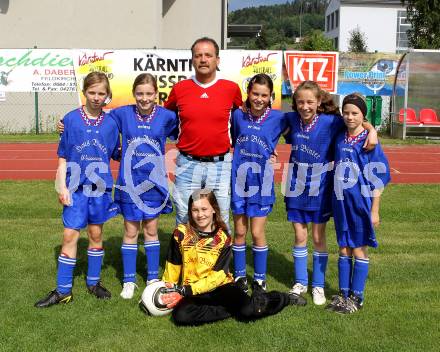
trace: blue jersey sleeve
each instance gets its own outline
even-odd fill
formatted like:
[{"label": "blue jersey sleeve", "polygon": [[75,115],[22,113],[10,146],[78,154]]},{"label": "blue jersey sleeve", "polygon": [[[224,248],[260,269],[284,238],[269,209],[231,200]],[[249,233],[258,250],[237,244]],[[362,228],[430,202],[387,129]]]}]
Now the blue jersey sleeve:
[{"label": "blue jersey sleeve", "polygon": [[291,144],[291,138],[290,136],[288,114],[286,113],[284,113],[282,118],[281,121],[281,135],[284,137],[286,145],[287,144]]},{"label": "blue jersey sleeve", "polygon": [[338,115],[333,115],[332,132],[333,136],[335,136],[339,135],[342,131],[345,131],[346,127],[343,119],[342,116]]},{"label": "blue jersey sleeve", "polygon": [[177,114],[175,112],[168,110],[169,117],[168,122],[166,128],[167,128],[167,132],[166,133],[167,137],[174,141],[177,140],[179,132],[179,126]]},{"label": "blue jersey sleeve", "polygon": [[365,154],[368,159],[368,163],[364,169],[364,174],[368,181],[370,186],[370,190],[380,189],[384,188],[390,181],[390,169],[389,164],[387,158],[384,153],[382,148],[379,143],[375,148],[375,149]]},{"label": "blue jersey sleeve", "polygon": [[286,130],[288,127],[289,131],[289,132],[284,135],[284,137],[286,144],[292,144],[292,136],[293,126],[295,122],[299,117],[298,113],[294,112],[290,112],[285,114]]},{"label": "blue jersey sleeve", "polygon": [[62,134],[61,134],[57,152],[58,157],[66,159],[67,150],[68,132],[71,127],[70,126],[70,120],[67,115],[63,117],[64,130]]},{"label": "blue jersey sleeve", "polygon": [[117,125],[119,131],[123,130],[122,129],[122,119],[123,117],[120,108],[116,108],[116,109],[111,110],[111,112],[107,114],[114,120]]},{"label": "blue jersey sleeve", "polygon": [[121,158],[121,149],[120,151],[121,146],[119,134],[118,135],[118,136],[116,144],[114,150],[112,151],[111,158],[114,160],[119,161]]}]

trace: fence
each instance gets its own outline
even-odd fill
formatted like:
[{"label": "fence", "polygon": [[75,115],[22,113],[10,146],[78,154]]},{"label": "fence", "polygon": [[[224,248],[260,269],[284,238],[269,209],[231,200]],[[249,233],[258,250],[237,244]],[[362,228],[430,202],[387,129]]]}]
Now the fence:
[{"label": "fence", "polygon": [[52,93],[46,92],[34,93],[36,92],[28,93],[5,92],[0,101],[0,134],[13,133],[50,133],[55,131],[55,123],[69,111],[79,106],[78,95],[76,92],[66,93]]}]

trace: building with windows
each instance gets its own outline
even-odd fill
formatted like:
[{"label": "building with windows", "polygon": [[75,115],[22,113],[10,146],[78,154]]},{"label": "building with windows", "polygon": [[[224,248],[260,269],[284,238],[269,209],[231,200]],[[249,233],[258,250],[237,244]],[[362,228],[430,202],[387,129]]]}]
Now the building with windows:
[{"label": "building with windows", "polygon": [[363,33],[366,40],[367,51],[372,52],[399,52],[406,51],[408,47],[407,30],[411,27],[406,18],[406,7],[402,4],[400,0],[378,1],[370,0],[331,0],[328,5],[326,10],[325,27],[325,35],[333,40],[335,48],[339,51],[348,51],[349,46],[350,32],[358,28],[362,34]]},{"label": "building with windows", "polygon": [[4,48],[114,48],[122,49],[131,48],[157,48],[188,49],[197,37],[208,36],[216,40],[221,48],[226,48],[227,28],[227,0],[129,0],[125,1],[109,0],[50,0],[26,1],[0,0],[0,31],[2,38],[0,46]]}]

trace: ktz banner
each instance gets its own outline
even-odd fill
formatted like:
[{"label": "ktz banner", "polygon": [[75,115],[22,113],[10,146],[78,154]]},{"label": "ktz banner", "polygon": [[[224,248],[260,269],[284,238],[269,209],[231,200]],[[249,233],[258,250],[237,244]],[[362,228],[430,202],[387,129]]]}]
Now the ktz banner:
[{"label": "ktz banner", "polygon": [[318,52],[296,51],[285,51],[285,63],[293,91],[302,81],[311,80],[317,82],[322,88],[330,93],[336,93],[338,74],[338,52]]},{"label": "ktz banner", "polygon": [[358,92],[366,96],[371,96],[376,95],[387,96],[392,95],[394,79],[400,55],[396,54],[372,53],[340,53],[339,78],[337,90],[338,94],[345,95],[354,92]]},{"label": "ktz banner", "polygon": [[0,49],[0,91],[11,92],[76,92],[75,74],[72,61],[70,50],[44,49]]}]

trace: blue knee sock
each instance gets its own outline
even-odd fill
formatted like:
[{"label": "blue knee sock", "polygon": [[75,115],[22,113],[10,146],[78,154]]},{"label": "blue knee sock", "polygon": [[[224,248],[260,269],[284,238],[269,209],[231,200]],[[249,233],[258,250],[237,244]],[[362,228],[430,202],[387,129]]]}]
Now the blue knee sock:
[{"label": "blue knee sock", "polygon": [[232,246],[234,265],[234,277],[246,277],[246,245],[244,244],[242,245],[234,245]]},{"label": "blue knee sock", "polygon": [[328,253],[326,252],[322,252],[314,251],[313,254],[313,266],[312,283],[312,287],[322,287],[322,289],[325,285],[325,276],[327,267],[328,259]]},{"label": "blue knee sock", "polygon": [[253,245],[252,250],[253,254],[254,266],[254,279],[257,280],[266,280],[267,259],[268,255],[268,246],[263,246],[261,247]]},{"label": "blue knee sock", "polygon": [[72,291],[73,281],[73,274],[76,263],[76,258],[69,258],[61,254],[58,258],[57,281],[57,291],[62,294],[67,294]]},{"label": "blue knee sock", "polygon": [[353,294],[358,297],[363,301],[364,297],[364,291],[369,269],[369,259],[365,259],[355,258],[353,272],[351,289]]},{"label": "blue knee sock", "polygon": [[160,254],[160,243],[157,239],[153,241],[148,241],[144,243],[144,246],[146,257],[147,281],[155,279],[158,279],[159,266]]},{"label": "blue knee sock", "polygon": [[308,284],[307,261],[308,257],[307,246],[299,247],[295,246],[292,250],[292,254],[294,259],[295,283],[299,283],[305,286],[309,285]]},{"label": "blue knee sock", "polygon": [[88,268],[86,280],[86,286],[95,286],[98,282],[100,280],[100,276],[101,270],[104,254],[104,250],[101,248],[91,248],[87,250],[88,258]]},{"label": "blue knee sock", "polygon": [[346,299],[348,296],[351,288],[350,286],[352,274],[352,257],[350,256],[346,256],[340,255],[338,261],[338,266],[339,286],[339,290],[343,295]]},{"label": "blue knee sock", "polygon": [[123,266],[123,283],[130,282],[136,282],[136,267],[137,251],[138,247],[137,244],[124,244],[123,242],[121,249],[122,258]]}]

